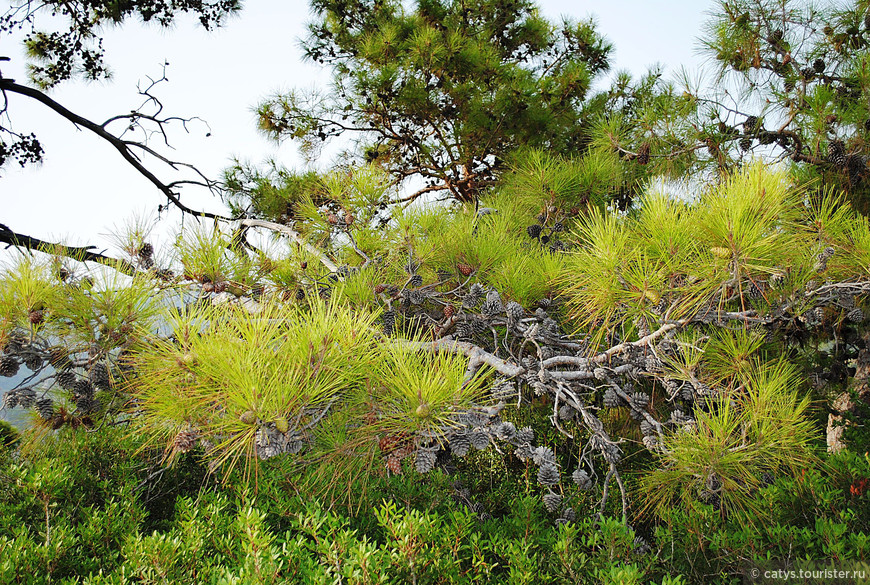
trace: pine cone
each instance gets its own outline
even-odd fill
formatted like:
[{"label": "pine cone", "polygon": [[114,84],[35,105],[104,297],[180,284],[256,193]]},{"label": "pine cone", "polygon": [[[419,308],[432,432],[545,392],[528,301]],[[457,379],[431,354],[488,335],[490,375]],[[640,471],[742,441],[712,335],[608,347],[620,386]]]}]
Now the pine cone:
[{"label": "pine cone", "polygon": [[61,371],[56,374],[55,378],[60,387],[66,390],[72,390],[77,379],[75,374],[70,371]]},{"label": "pine cone", "polygon": [[462,339],[466,339],[472,337],[473,331],[470,323],[466,321],[461,321],[455,326],[456,337]]},{"label": "pine cone", "polygon": [[443,311],[444,317],[449,319],[450,318],[455,314],[455,307],[449,304],[444,306]]},{"label": "pine cone", "polygon": [[53,416],[54,412],[54,408],[53,401],[49,398],[43,398],[35,401],[35,407],[40,417],[44,420],[48,420]]},{"label": "pine cone", "polygon": [[518,432],[517,437],[517,441],[521,442],[530,443],[534,440],[534,432],[532,428],[528,426],[521,428]]},{"label": "pine cone", "polygon": [[743,124],[744,130],[745,133],[750,134],[756,132],[759,128],[761,124],[759,118],[755,116],[748,116]]},{"label": "pine cone", "polygon": [[828,158],[831,163],[842,168],[846,163],[846,152],[844,143],[838,139],[834,139],[829,144],[829,151]]},{"label": "pine cone", "polygon": [[111,388],[111,379],[109,370],[106,364],[102,362],[98,362],[93,365],[89,374],[89,379],[93,385],[100,389],[107,390]]},{"label": "pine cone", "polygon": [[33,389],[29,388],[20,388],[16,393],[17,400],[18,406],[25,408],[29,408],[35,405],[37,393]]},{"label": "pine cone", "polygon": [[553,452],[549,447],[539,446],[532,451],[532,458],[534,463],[540,466],[548,463],[554,465],[555,465],[555,456]]},{"label": "pine cone", "polygon": [[481,312],[488,317],[493,317],[501,314],[504,310],[500,295],[497,290],[491,290],[486,295],[486,299],[481,308]]},{"label": "pine cone", "polygon": [[616,444],[610,443],[604,443],[601,449],[602,450],[602,454],[606,462],[609,463],[615,464],[619,462],[621,458],[621,454],[620,450]]},{"label": "pine cone", "polygon": [[489,327],[485,321],[481,319],[473,318],[470,322],[471,327],[473,333],[477,335],[481,335],[485,333],[489,330]]},{"label": "pine cone", "polygon": [[90,397],[94,395],[94,388],[89,380],[82,379],[76,381],[73,385],[73,391],[76,396],[86,396]]},{"label": "pine cone", "polygon": [[471,433],[470,438],[471,445],[478,450],[484,450],[489,446],[490,442],[489,436],[485,432],[481,431],[475,431]]},{"label": "pine cone", "polygon": [[416,453],[415,467],[418,473],[427,473],[433,469],[436,461],[436,452],[433,450],[425,448],[419,448]]},{"label": "pine cone", "polygon": [[417,289],[414,289],[406,291],[408,301],[415,305],[419,305],[425,302],[426,297],[423,291]]},{"label": "pine cone", "polygon": [[465,433],[457,433],[452,435],[449,441],[449,446],[452,453],[457,456],[464,457],[469,452],[471,445],[468,435]]},{"label": "pine cone", "polygon": [[644,142],[640,147],[638,151],[636,161],[641,165],[647,165],[650,161],[650,146],[649,142]]},{"label": "pine cone", "polygon": [[85,414],[90,413],[98,409],[98,403],[93,396],[86,395],[76,396],[75,402],[77,408],[80,413]]},{"label": "pine cone", "polygon": [[17,393],[13,391],[9,391],[3,396],[2,405],[2,410],[10,410],[14,408],[18,405],[18,397]]},{"label": "pine cone", "polygon": [[648,406],[649,402],[649,396],[642,392],[634,392],[631,396],[631,405],[635,408],[640,410],[644,409]]},{"label": "pine cone", "polygon": [[543,499],[545,507],[550,513],[554,513],[558,512],[561,507],[562,501],[562,496],[558,494],[550,492],[544,495]]},{"label": "pine cone", "polygon": [[671,422],[676,425],[680,425],[689,423],[692,419],[680,410],[676,408],[671,414]]},{"label": "pine cone", "polygon": [[396,314],[393,310],[388,310],[383,313],[381,317],[382,325],[385,335],[391,335],[394,331]]},{"label": "pine cone", "polygon": [[479,283],[475,283],[470,287],[468,292],[463,299],[462,305],[466,308],[474,308],[480,301],[484,294],[483,287]]},{"label": "pine cone", "polygon": [[621,404],[621,400],[617,393],[611,388],[607,388],[604,393],[603,401],[605,408],[618,408]]},{"label": "pine cone", "polygon": [[532,224],[527,227],[527,232],[529,237],[537,239],[540,235],[543,227],[539,224]]},{"label": "pine cone", "polygon": [[6,377],[10,377],[14,376],[18,373],[20,365],[17,359],[11,355],[5,355],[0,358],[0,376]]},{"label": "pine cone", "polygon": [[391,454],[387,457],[386,462],[386,468],[392,473],[397,475],[401,475],[402,473],[401,461],[394,455]]},{"label": "pine cone", "polygon": [[864,320],[864,316],[863,312],[860,308],[856,307],[856,308],[852,309],[847,313],[846,317],[848,321],[855,323],[859,323]]},{"label": "pine cone", "polygon": [[44,320],[44,311],[34,309],[29,312],[28,317],[29,322],[34,325],[40,325]]},{"label": "pine cone", "polygon": [[193,449],[199,437],[198,431],[190,430],[185,430],[177,433],[173,440],[172,445],[174,451],[181,453],[186,453]]},{"label": "pine cone", "polygon": [[655,427],[651,423],[646,420],[642,420],[640,424],[640,428],[642,435],[646,436],[649,435],[655,435],[656,431]]},{"label": "pine cone", "polygon": [[559,419],[564,421],[573,418],[577,412],[570,406],[566,404],[559,407],[558,415]]},{"label": "pine cone", "polygon": [[27,354],[24,358],[23,362],[25,366],[29,369],[34,372],[38,371],[42,368],[44,363],[42,355],[39,353],[34,351]]},{"label": "pine cone", "polygon": [[586,471],[580,468],[578,468],[573,472],[572,477],[573,481],[578,485],[581,490],[589,490],[592,486],[592,480]]},{"label": "pine cone", "polygon": [[63,370],[69,368],[71,365],[71,361],[68,352],[62,347],[52,347],[49,352],[48,360],[51,366],[58,370]]},{"label": "pine cone", "polygon": [[539,468],[537,476],[538,483],[547,487],[551,487],[558,484],[560,479],[558,468],[553,464],[549,462],[545,463]]},{"label": "pine cone", "polygon": [[471,275],[475,271],[471,265],[461,263],[456,266],[461,275],[467,277]]},{"label": "pine cone", "polygon": [[515,425],[510,422],[504,422],[494,426],[495,435],[502,441],[510,441],[514,439],[517,435],[517,431]]}]

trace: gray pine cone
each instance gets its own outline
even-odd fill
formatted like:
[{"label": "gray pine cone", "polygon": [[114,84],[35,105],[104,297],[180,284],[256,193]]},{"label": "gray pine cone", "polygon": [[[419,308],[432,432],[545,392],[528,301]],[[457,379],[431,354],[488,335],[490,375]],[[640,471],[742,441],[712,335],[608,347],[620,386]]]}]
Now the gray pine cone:
[{"label": "gray pine cone", "polygon": [[468,292],[463,299],[462,306],[469,309],[474,308],[480,301],[484,294],[483,287],[479,283],[475,283],[470,287]]},{"label": "gray pine cone", "polygon": [[558,484],[560,479],[559,471],[555,464],[549,462],[542,464],[538,471],[537,478],[539,484],[549,487],[551,487]]},{"label": "gray pine cone", "polygon": [[15,408],[18,404],[18,397],[17,392],[11,391],[6,393],[3,397],[2,404],[2,409],[11,409]]},{"label": "gray pine cone", "polygon": [[621,400],[617,393],[611,388],[607,388],[604,393],[603,401],[605,408],[616,408],[620,406]]},{"label": "gray pine cone", "polygon": [[471,444],[475,449],[480,450],[484,450],[489,446],[490,442],[489,436],[485,432],[481,431],[474,431],[471,433],[470,440]]},{"label": "gray pine cone", "polygon": [[499,315],[504,311],[504,306],[501,300],[500,294],[495,290],[490,290],[486,295],[486,299],[481,308],[481,312],[488,317],[493,317]]},{"label": "gray pine cone", "polygon": [[110,389],[111,384],[110,373],[106,364],[102,362],[98,362],[94,364],[89,373],[89,379],[93,385],[100,389],[106,390]]},{"label": "gray pine cone", "polygon": [[561,507],[562,501],[562,496],[558,494],[550,492],[543,496],[543,500],[545,507],[550,513],[554,513],[558,512]]},{"label": "gray pine cone", "polygon": [[426,448],[419,448],[416,453],[415,466],[417,472],[422,474],[427,473],[433,469],[435,465],[437,457],[434,450]]},{"label": "gray pine cone", "polygon": [[92,397],[94,394],[94,388],[90,381],[84,379],[80,379],[75,382],[72,389],[76,396],[85,396]]},{"label": "gray pine cone", "polygon": [[648,406],[649,402],[649,397],[646,393],[640,392],[634,392],[631,396],[631,403],[633,407],[640,410],[644,409]]},{"label": "gray pine cone", "polygon": [[540,446],[532,450],[532,458],[535,464],[538,465],[550,464],[555,465],[555,456],[553,452],[549,447]]},{"label": "gray pine cone", "polygon": [[415,305],[420,305],[426,300],[426,296],[422,290],[413,289],[406,291],[407,297],[410,302]]},{"label": "gray pine cone", "polygon": [[486,333],[489,329],[488,324],[483,319],[473,318],[470,323],[473,333],[479,335]]},{"label": "gray pine cone", "polygon": [[510,320],[515,323],[519,321],[524,317],[525,313],[523,307],[519,303],[514,301],[511,301],[506,305],[505,310]]},{"label": "gray pine cone", "polygon": [[29,388],[20,388],[16,393],[18,406],[25,408],[29,408],[35,405],[37,393],[33,389]]},{"label": "gray pine cone", "polygon": [[517,435],[517,431],[515,425],[510,422],[504,422],[494,426],[495,435],[502,441],[510,441],[514,439]]},{"label": "gray pine cone", "polygon": [[518,431],[517,440],[521,442],[531,443],[534,439],[534,432],[532,428],[528,426],[522,428]]},{"label": "gray pine cone", "polygon": [[529,443],[521,443],[515,448],[514,454],[522,461],[526,461],[533,458],[533,451]]},{"label": "gray pine cone", "polygon": [[44,362],[43,357],[40,353],[36,352],[29,352],[24,358],[23,362],[26,367],[32,371],[35,372],[39,370],[43,367]]},{"label": "gray pine cone", "polygon": [[72,390],[75,388],[75,384],[77,380],[76,376],[73,372],[69,371],[61,371],[56,374],[56,380],[60,387],[66,390]]},{"label": "gray pine cone", "polygon": [[471,445],[468,435],[465,433],[457,433],[452,435],[449,441],[449,446],[452,453],[457,456],[464,457],[469,452]]},{"label": "gray pine cone", "polygon": [[393,310],[388,310],[383,313],[381,317],[382,325],[383,330],[386,335],[390,335],[393,333],[395,325],[396,314]]},{"label": "gray pine cone", "polygon": [[592,486],[592,480],[586,471],[578,467],[573,473],[572,476],[573,481],[578,485],[581,490],[589,490]]}]

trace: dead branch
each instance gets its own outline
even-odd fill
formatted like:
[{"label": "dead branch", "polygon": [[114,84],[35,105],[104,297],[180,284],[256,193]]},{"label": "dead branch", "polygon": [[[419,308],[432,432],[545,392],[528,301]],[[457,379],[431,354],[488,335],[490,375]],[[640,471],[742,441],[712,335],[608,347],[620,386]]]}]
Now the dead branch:
[{"label": "dead branch", "polygon": [[48,242],[29,236],[14,232],[4,224],[0,224],[0,242],[12,246],[33,250],[53,255],[60,255],[84,262],[88,261],[103,264],[128,275],[133,275],[138,272],[133,265],[124,260],[109,257],[94,251],[95,246],[78,247],[68,246],[61,244]]}]

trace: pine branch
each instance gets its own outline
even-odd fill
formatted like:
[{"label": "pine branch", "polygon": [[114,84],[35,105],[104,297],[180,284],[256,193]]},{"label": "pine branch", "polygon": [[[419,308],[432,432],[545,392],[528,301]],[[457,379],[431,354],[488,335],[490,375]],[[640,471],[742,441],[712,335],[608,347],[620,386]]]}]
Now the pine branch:
[{"label": "pine branch", "polygon": [[8,92],[18,94],[36,100],[49,108],[78,127],[87,129],[112,145],[131,166],[151,183],[176,207],[184,213],[197,217],[230,221],[228,217],[208,212],[194,210],[183,204],[170,186],[160,180],[153,172],[146,168],[134,153],[132,148],[137,148],[156,156],[174,168],[181,163],[176,163],[156,154],[146,145],[140,142],[124,140],[106,130],[104,126],[93,122],[71,111],[44,93],[36,89],[18,84],[14,80],[0,78],[0,91],[4,94]]},{"label": "pine branch", "polygon": [[518,376],[525,372],[525,368],[508,362],[486,351],[477,345],[467,342],[456,341],[447,337],[430,342],[421,342],[398,340],[392,342],[409,349],[432,351],[447,351],[466,355],[470,360],[470,370],[473,365],[475,370],[485,363],[501,374],[509,378]]},{"label": "pine branch", "polygon": [[4,224],[0,224],[0,243],[54,255],[60,255],[84,262],[88,261],[103,264],[130,276],[137,273],[136,268],[127,261],[109,257],[94,251],[96,246],[76,247],[44,241],[30,236],[14,232]]},{"label": "pine branch", "polygon": [[289,237],[308,252],[318,258],[322,264],[332,272],[338,271],[338,266],[327,257],[319,250],[306,241],[297,231],[285,225],[269,221],[253,219],[244,219],[239,221],[239,225],[247,227],[260,227],[281,233]]}]

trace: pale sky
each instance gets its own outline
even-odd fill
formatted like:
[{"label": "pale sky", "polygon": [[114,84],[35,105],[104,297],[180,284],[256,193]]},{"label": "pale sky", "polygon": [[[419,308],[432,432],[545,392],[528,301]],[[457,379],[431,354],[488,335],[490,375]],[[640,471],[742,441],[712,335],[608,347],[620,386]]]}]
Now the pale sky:
[{"label": "pale sky", "polygon": [[[52,92],[51,96],[73,111],[97,122],[139,106],[136,83],[160,75],[162,62],[169,61],[168,82],[157,90],[169,115],[204,117],[210,128],[192,123],[189,135],[179,127],[169,136],[175,151],[161,151],[178,160],[192,163],[216,179],[234,156],[257,163],[272,157],[287,166],[301,168],[302,163],[292,142],[277,147],[257,133],[253,108],[260,99],[282,89],[327,86],[330,73],[302,60],[298,42],[310,17],[307,3],[300,0],[249,0],[240,15],[215,32],[207,33],[187,19],[171,31],[133,23],[106,32],[106,58],[115,75],[111,82],[95,84],[70,83]],[[47,153],[44,165],[23,170],[8,164],[0,181],[0,222],[19,232],[36,237],[111,247],[105,234],[135,214],[156,217],[157,206],[166,202],[159,192],[132,170],[110,146],[74,127],[40,105],[13,94],[9,110],[16,130],[37,133]],[[614,70],[628,70],[637,76],[656,63],[663,64],[669,76],[683,66],[693,69],[701,63],[696,51],[703,24],[715,3],[710,0],[619,0],[587,2],[544,0],[538,3],[544,15],[554,21],[564,15],[574,18],[596,17],[601,32],[615,45]],[[14,59],[2,67],[4,76],[26,81],[21,45],[16,39],[0,36],[0,54]],[[225,212],[221,202],[198,188],[184,189],[183,202],[196,209]],[[181,215],[173,210],[156,231],[166,234]],[[177,177],[153,161],[148,165],[167,181]],[[9,3],[0,0],[0,11]]]}]

